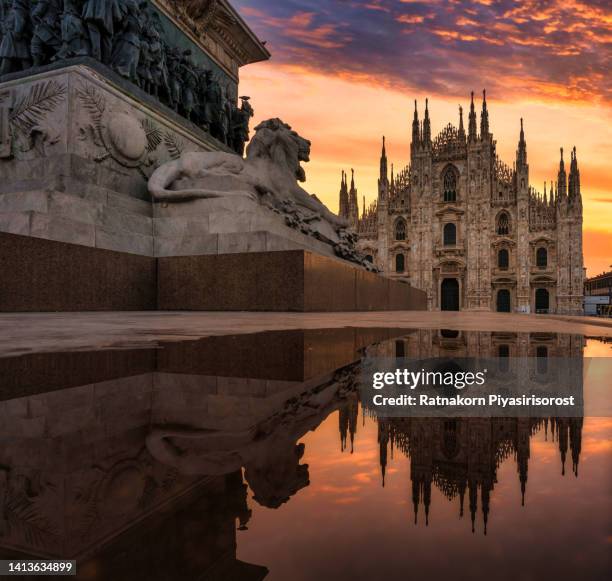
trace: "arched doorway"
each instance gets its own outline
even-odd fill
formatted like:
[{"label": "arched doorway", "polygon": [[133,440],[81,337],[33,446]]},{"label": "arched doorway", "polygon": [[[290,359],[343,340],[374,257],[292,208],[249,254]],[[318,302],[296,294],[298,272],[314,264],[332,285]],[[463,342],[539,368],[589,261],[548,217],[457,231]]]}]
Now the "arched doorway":
[{"label": "arched doorway", "polygon": [[497,312],[511,312],[511,297],[509,289],[500,289],[497,293]]},{"label": "arched doorway", "polygon": [[460,302],[459,299],[459,284],[457,279],[453,278],[447,278],[442,281],[441,288],[441,310],[446,311],[458,311]]},{"label": "arched doorway", "polygon": [[549,309],[549,293],[547,289],[543,288],[537,288],[535,294],[535,307],[536,313],[548,313]]}]

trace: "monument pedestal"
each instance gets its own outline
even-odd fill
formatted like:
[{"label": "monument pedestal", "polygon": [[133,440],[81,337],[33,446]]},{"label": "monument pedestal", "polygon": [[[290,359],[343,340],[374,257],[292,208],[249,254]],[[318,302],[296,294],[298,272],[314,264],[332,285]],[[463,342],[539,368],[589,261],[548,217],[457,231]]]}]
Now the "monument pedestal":
[{"label": "monument pedestal", "polygon": [[400,310],[425,310],[426,294],[399,281],[393,281],[342,260],[299,250],[193,255],[156,258],[21,235],[0,233],[0,265],[3,275],[0,285],[0,312],[139,310],[256,311],[334,312],[343,311]]},{"label": "monument pedestal", "polygon": [[16,76],[0,85],[1,144],[0,223],[0,311],[156,310],[355,311],[426,308],[424,294],[403,283],[391,281],[335,256],[338,234],[324,221],[302,222],[244,195],[166,203],[151,201],[146,182],[155,168],[188,152],[229,151],[227,147],[98,63],[86,59],[67,66],[53,66]]},{"label": "monument pedestal", "polygon": [[391,280],[344,261],[303,250],[227,254],[158,258],[158,308],[162,310],[337,312],[345,311],[408,310],[423,310],[427,307],[425,293],[403,282]]}]

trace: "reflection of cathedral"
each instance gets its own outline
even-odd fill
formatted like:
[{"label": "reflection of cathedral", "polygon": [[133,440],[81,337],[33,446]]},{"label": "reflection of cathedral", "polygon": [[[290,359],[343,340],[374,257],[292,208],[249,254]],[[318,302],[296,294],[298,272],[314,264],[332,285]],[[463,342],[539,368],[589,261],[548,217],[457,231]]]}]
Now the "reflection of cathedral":
[{"label": "reflection of cathedral", "polygon": [[460,107],[458,128],[450,124],[433,139],[427,103],[424,118],[420,123],[415,104],[409,165],[398,173],[389,172],[384,137],[380,162],[377,198],[369,207],[360,209],[353,175],[349,184],[343,172],[339,198],[340,213],[359,234],[359,248],[388,276],[406,280],[426,293],[431,310],[476,310],[581,313],[583,292],[582,205],[578,165],[575,148],[570,152],[569,175],[566,171],[562,149],[556,179],[541,195],[530,186],[526,143],[522,122],[514,167],[509,167],[499,159],[489,124],[487,105],[483,97],[479,133],[473,95],[466,132]]},{"label": "reflection of cathedral", "polygon": [[[504,461],[511,457],[515,459],[523,504],[525,500],[531,437],[543,429],[559,447],[562,475],[570,455],[573,474],[577,476],[581,444],[583,418],[376,418],[378,428],[379,456],[382,481],[384,487],[390,451],[396,449],[410,457],[410,464],[415,523],[422,504],[426,525],[428,522],[433,483],[449,500],[457,499],[459,516],[463,516],[466,493],[472,525],[474,531],[477,508],[480,501],[485,535],[490,507],[490,496],[497,481],[497,470]],[[422,358],[427,357],[537,357],[544,360],[549,357],[582,357],[584,338],[579,336],[533,333],[462,332],[446,330],[418,330],[405,337],[375,345],[368,349],[368,354],[373,356]],[[349,401],[340,413],[341,442],[354,441],[358,405]]]},{"label": "reflection of cathedral", "polygon": [[395,447],[410,457],[412,492],[415,520],[422,504],[427,525],[431,500],[432,483],[450,500],[458,499],[459,515],[463,517],[466,492],[473,532],[479,493],[485,535],[487,530],[491,494],[497,481],[497,470],[504,461],[512,455],[515,460],[524,504],[530,453],[530,438],[543,427],[547,431],[550,425],[553,440],[557,438],[564,474],[566,458],[569,446],[574,474],[578,476],[578,464],[581,444],[582,418],[558,418],[544,419],[522,418],[468,418],[464,419],[424,418],[378,420],[381,469],[384,475],[388,459],[388,447]]}]

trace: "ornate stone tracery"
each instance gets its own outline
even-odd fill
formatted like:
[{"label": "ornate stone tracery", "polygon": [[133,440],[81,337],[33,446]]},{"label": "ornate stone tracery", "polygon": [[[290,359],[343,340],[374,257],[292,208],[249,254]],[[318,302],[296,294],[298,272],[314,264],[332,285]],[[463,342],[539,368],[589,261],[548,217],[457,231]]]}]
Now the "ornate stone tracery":
[{"label": "ornate stone tracery", "polygon": [[456,127],[449,123],[438,135],[434,140],[432,146],[432,153],[434,161],[443,161],[457,159],[461,159],[467,156],[467,147],[464,139],[461,138]]},{"label": "ornate stone tracery", "polygon": [[[534,293],[544,281],[533,276],[536,258],[529,248],[533,241],[545,233],[554,239],[557,250],[549,259],[552,280],[546,283],[556,287],[548,312],[579,314],[582,310],[583,280],[582,231],[582,205],[579,173],[575,150],[572,150],[569,177],[565,170],[562,150],[556,179],[542,195],[530,187],[526,143],[522,120],[515,162],[512,167],[502,161],[496,151],[496,143],[490,130],[489,113],[483,100],[481,135],[477,133],[476,113],[473,102],[470,108],[469,131],[465,132],[460,110],[458,130],[451,122],[432,140],[430,115],[427,102],[423,121],[419,120],[417,107],[414,114],[409,164],[398,176],[388,176],[385,145],[381,153],[377,200],[360,216],[354,187],[348,194],[353,203],[341,207],[341,212],[359,234],[361,246],[365,245],[376,258],[376,262],[388,276],[400,278],[393,265],[395,235],[394,226],[398,218],[405,219],[408,225],[406,243],[410,248],[411,260],[401,278],[428,293],[429,309],[442,309],[440,290],[440,262],[450,255],[466,262],[465,272],[444,278],[455,279],[460,287],[459,308],[469,310],[497,310],[496,291],[497,250],[502,244],[512,249],[508,268],[504,272],[504,284],[511,293],[510,306],[511,311],[534,312],[535,306]],[[442,245],[444,225],[451,220],[458,225],[459,245]]]}]

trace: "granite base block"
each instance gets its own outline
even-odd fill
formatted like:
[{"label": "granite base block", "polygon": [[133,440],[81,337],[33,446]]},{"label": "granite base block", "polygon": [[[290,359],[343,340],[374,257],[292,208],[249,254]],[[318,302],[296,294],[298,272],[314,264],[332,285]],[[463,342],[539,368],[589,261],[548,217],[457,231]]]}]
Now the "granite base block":
[{"label": "granite base block", "polygon": [[165,257],[158,258],[35,237],[0,232],[0,312],[139,310],[150,310],[324,312],[391,310],[425,310],[426,304],[425,293],[398,281],[393,281],[340,260],[312,253],[306,250],[291,250]]},{"label": "granite base block", "polygon": [[0,312],[140,310],[154,310],[156,306],[156,263],[155,258],[94,248],[88,246],[0,232]]},{"label": "granite base block", "polygon": [[334,312],[351,311],[399,310],[426,310],[426,294],[402,282],[394,281],[339,260],[301,250],[272,252],[261,252],[158,258],[158,309],[163,310]]}]

